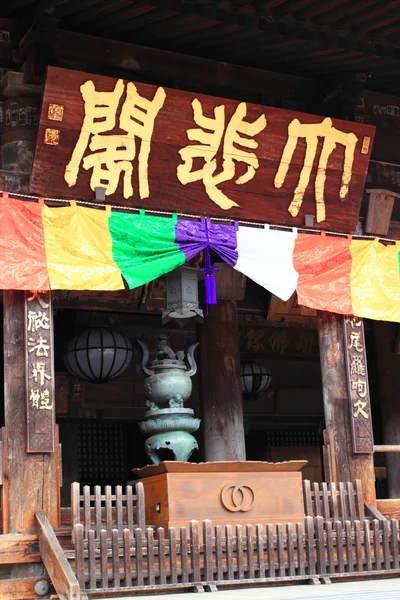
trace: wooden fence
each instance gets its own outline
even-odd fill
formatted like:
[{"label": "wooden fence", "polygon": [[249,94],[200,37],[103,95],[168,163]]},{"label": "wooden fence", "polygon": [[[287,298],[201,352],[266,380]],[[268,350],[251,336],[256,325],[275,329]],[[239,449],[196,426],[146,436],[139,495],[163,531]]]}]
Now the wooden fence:
[{"label": "wooden fence", "polygon": [[323,517],[306,517],[304,523],[281,525],[248,525],[244,531],[241,526],[213,527],[210,521],[203,521],[203,540],[200,541],[198,521],[191,522],[189,531],[184,526],[178,531],[171,527],[166,537],[161,527],[156,533],[150,528],[145,530],[135,529],[133,538],[130,531],[125,529],[121,538],[118,530],[114,528],[109,539],[106,530],[101,531],[99,541],[95,536],[95,532],[90,530],[86,541],[83,524],[75,525],[75,566],[78,580],[82,589],[86,591],[113,588],[148,588],[170,589],[176,587],[194,587],[198,584],[215,586],[241,583],[245,584],[285,579],[314,579],[319,576],[326,577],[361,573],[399,570],[399,528],[396,520],[384,521],[324,521]]},{"label": "wooden fence", "polygon": [[343,523],[348,520],[353,521],[358,520],[363,521],[365,517],[364,506],[364,499],[360,479],[353,482],[339,483],[312,483],[308,480],[304,480],[303,485],[305,512],[306,516],[322,516],[326,520],[334,522],[339,520]]},{"label": "wooden fence", "polygon": [[111,486],[105,486],[103,493],[100,486],[95,486],[92,491],[89,486],[83,486],[83,494],[79,483],[74,482],[71,486],[71,513],[72,527],[78,524],[83,524],[84,538],[88,540],[89,532],[93,532],[95,539],[100,539],[100,532],[105,529],[110,537],[113,529],[117,529],[121,537],[124,529],[128,529],[132,535],[135,528],[145,529],[145,511],[144,488],[142,482],[137,482],[134,487],[127,485],[123,493],[122,486],[116,486],[114,493]]}]

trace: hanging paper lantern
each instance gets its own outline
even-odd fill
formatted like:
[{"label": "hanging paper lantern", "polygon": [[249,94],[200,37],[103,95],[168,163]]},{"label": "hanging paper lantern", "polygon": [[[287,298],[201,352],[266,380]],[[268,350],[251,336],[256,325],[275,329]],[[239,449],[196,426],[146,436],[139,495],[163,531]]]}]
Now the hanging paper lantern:
[{"label": "hanging paper lantern", "polygon": [[65,349],[64,360],[66,366],[69,372],[77,378],[100,383],[119,376],[126,371],[130,364],[133,354],[133,350],[131,342],[121,334],[105,327],[92,327],[75,336],[67,345]]},{"label": "hanging paper lantern", "polygon": [[241,389],[246,399],[255,400],[257,395],[266,390],[270,386],[272,379],[271,371],[265,366],[253,361],[243,361],[240,366]]}]

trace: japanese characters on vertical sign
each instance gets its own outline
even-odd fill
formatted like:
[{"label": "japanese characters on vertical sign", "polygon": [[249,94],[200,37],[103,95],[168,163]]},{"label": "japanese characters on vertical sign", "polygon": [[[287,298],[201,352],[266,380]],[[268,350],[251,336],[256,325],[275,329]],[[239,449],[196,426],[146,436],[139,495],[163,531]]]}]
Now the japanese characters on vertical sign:
[{"label": "japanese characters on vertical sign", "polygon": [[51,296],[51,292],[37,291],[26,291],[25,296],[25,336],[26,370],[27,410],[27,452],[38,452],[43,453],[54,452],[54,430],[55,414],[53,348],[53,330]]},{"label": "japanese characters on vertical sign", "polygon": [[373,436],[368,378],[364,332],[363,319],[356,317],[344,317],[344,339],[347,375],[350,406],[350,417],[352,434],[353,452],[357,454],[373,452]]},{"label": "japanese characters on vertical sign", "polygon": [[[304,215],[311,214],[325,227],[353,233],[357,223],[374,133],[374,127],[339,120],[171,89],[50,67],[47,76],[31,188],[42,195],[57,194],[69,198],[93,200],[96,188],[102,188],[112,204],[160,210],[191,212],[196,215],[223,216],[230,218],[256,219],[266,222],[296,226],[304,223]],[[346,211],[339,208],[344,201]]]}]

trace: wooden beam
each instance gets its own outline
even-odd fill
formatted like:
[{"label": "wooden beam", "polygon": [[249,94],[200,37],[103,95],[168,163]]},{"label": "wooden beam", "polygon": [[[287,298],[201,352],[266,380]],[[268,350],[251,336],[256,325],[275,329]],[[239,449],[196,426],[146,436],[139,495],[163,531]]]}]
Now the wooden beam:
[{"label": "wooden beam", "polygon": [[350,416],[350,393],[346,371],[344,329],[344,316],[326,312],[318,312],[318,323],[320,354],[323,388],[324,409],[326,430],[334,432],[334,449],[337,483],[359,479],[361,483],[365,501],[373,505],[376,505],[375,479],[372,453],[354,454],[353,449],[353,440]]},{"label": "wooden beam", "polygon": [[377,499],[377,508],[380,512],[386,519],[390,519],[394,518],[396,519],[400,519],[400,499]]},{"label": "wooden beam", "polygon": [[25,534],[7,534],[5,535],[0,535],[0,564],[40,563],[41,561],[39,550],[38,539],[37,535]]},{"label": "wooden beam", "polygon": [[209,307],[209,313],[203,324],[198,327],[200,345],[201,365],[200,371],[201,384],[202,424],[204,439],[204,461],[246,460],[243,417],[243,403],[240,385],[240,359],[238,325],[236,303],[232,300],[219,299],[217,305]]},{"label": "wooden beam", "polygon": [[3,498],[7,503],[8,521],[5,525],[5,530],[11,533],[34,533],[36,529],[34,510],[45,509],[54,526],[58,526],[59,512],[59,495],[58,440],[56,439],[56,452],[48,454],[35,453],[29,455],[26,450],[27,430],[27,413],[26,406],[24,329],[25,319],[25,292],[5,290],[3,294],[4,332],[4,387],[5,421],[8,443],[8,454],[3,462],[3,479],[7,475],[8,489],[8,498]]},{"label": "wooden beam", "polygon": [[38,525],[39,547],[42,560],[54,587],[61,600],[78,600],[86,598],[86,594],[81,592],[78,582],[55,534],[44,512],[42,511],[36,511],[36,520]]},{"label": "wooden beam", "polygon": [[40,598],[35,591],[35,587],[38,582],[43,580],[50,581],[47,577],[34,578],[30,577],[18,579],[6,579],[0,580],[0,598],[3,600],[36,600]]},{"label": "wooden beam", "polygon": [[395,198],[400,198],[400,194],[386,189],[367,189],[366,191],[369,196],[367,215],[365,226],[365,230],[367,233],[371,233],[379,235],[387,235],[389,229]]},{"label": "wooden beam", "polygon": [[377,453],[396,452],[400,452],[400,445],[398,444],[390,444],[386,445],[374,445],[374,452]]},{"label": "wooden beam", "polygon": [[[268,94],[293,102],[296,98],[296,105],[313,103],[317,92],[317,84],[313,80],[295,76],[280,74],[255,68],[241,66],[153,48],[60,30],[53,27],[49,35],[49,26],[46,22],[42,27],[41,22],[29,30],[20,43],[20,51],[23,58],[33,57],[37,44],[43,44],[43,34],[46,34],[50,57],[46,64],[56,64],[67,60],[95,72],[108,74],[111,68],[116,75],[118,72],[134,78],[156,83],[174,82],[177,87],[182,87],[187,90],[211,89],[239,91],[248,94],[257,94],[264,99]],[[24,69],[25,82],[29,82],[29,69]],[[274,90],[272,94],[266,90]]]}]

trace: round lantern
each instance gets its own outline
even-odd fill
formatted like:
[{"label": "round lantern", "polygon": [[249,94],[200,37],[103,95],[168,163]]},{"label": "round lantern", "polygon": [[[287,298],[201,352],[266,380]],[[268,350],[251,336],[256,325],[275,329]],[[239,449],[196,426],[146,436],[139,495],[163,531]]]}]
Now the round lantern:
[{"label": "round lantern", "polygon": [[131,342],[121,334],[105,327],[92,327],[75,336],[67,345],[65,349],[64,360],[66,367],[71,374],[80,379],[101,383],[120,375],[129,367],[133,354],[133,350]]},{"label": "round lantern", "polygon": [[271,371],[266,367],[253,361],[246,361],[241,363],[240,368],[241,389],[247,398],[254,399],[259,394],[265,390],[270,386],[272,379]]}]

